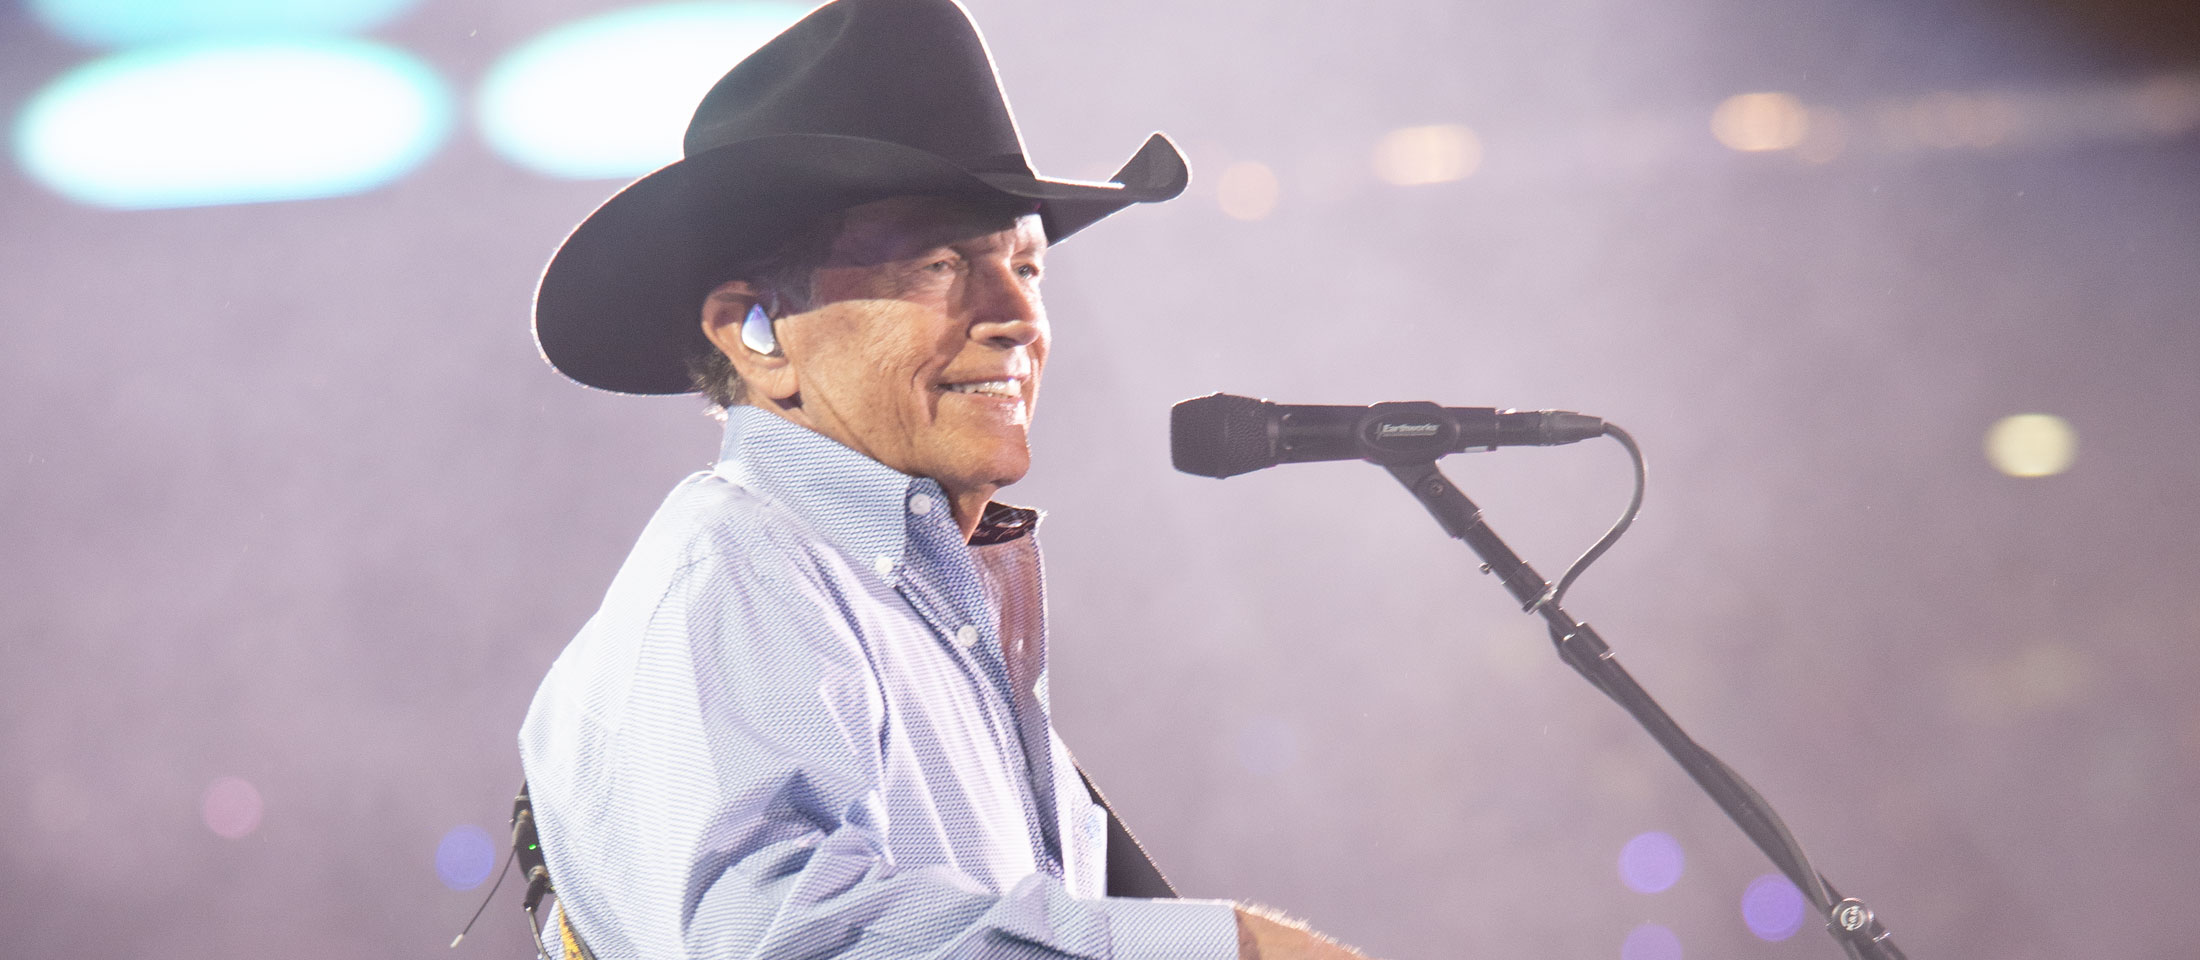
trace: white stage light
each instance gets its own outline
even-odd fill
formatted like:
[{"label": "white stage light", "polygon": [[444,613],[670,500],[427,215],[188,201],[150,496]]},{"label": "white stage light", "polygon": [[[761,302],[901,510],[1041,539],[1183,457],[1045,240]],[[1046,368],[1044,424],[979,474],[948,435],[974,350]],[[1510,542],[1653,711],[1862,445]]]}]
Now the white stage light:
[{"label": "white stage light", "polygon": [[87,46],[118,47],[192,40],[272,39],[277,37],[330,36],[367,31],[383,25],[416,4],[418,0],[132,0],[26,0],[31,15],[57,34]]},{"label": "white stage light", "polygon": [[443,85],[423,63],[401,52],[355,40],[158,47],[103,58],[66,73],[35,95],[18,119],[14,140],[19,163],[31,177],[65,197],[90,205],[125,209],[165,208],[315,198],[363,192],[396,179],[418,165],[447,135],[452,107]]},{"label": "white stage light", "polygon": [[626,180],[680,158],[682,134],[702,95],[735,63],[808,12],[806,6],[776,3],[687,2],[628,9],[561,26],[517,48],[492,67],[478,94],[480,132],[492,148],[515,163],[555,178]]}]

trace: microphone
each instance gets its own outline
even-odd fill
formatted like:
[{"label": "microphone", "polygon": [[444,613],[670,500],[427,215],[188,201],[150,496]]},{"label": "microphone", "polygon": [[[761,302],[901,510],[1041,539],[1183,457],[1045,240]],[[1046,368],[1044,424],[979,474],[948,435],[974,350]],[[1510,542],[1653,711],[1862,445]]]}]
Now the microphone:
[{"label": "microphone", "polygon": [[1393,402],[1362,406],[1290,405],[1219,393],[1180,402],[1171,409],[1172,460],[1178,471],[1222,479],[1283,463],[1360,459],[1385,465],[1430,460],[1456,452],[1514,445],[1553,445],[1571,443],[1603,435],[1604,421],[1569,411],[1527,411],[1441,406],[1428,402]]}]

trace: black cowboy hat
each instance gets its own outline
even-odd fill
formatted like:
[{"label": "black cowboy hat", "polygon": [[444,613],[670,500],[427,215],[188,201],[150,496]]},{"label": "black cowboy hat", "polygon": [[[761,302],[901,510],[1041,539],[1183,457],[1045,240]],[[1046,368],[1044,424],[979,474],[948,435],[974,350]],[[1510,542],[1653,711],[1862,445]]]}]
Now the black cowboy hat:
[{"label": "black cowboy hat", "polygon": [[600,206],[568,236],[545,270],[535,298],[535,334],[542,353],[555,368],[580,383],[626,394],[667,394],[693,391],[686,361],[710,345],[700,331],[700,305],[708,291],[824,213],[897,195],[940,195],[1033,200],[1050,243],[1058,241],[1130,204],[1172,199],[1187,185],[1188,169],[1174,146],[1157,132],[1107,184],[1048,179],[1033,174],[983,39],[956,0],[836,0],[814,11],[741,61],[704,96],[684,136],[684,158],[642,177]]}]

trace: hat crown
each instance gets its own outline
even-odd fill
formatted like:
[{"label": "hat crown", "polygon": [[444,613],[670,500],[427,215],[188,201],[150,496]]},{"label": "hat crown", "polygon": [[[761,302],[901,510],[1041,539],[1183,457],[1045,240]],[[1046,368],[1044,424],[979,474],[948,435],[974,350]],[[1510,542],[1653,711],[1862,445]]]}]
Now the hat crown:
[{"label": "hat crown", "polygon": [[689,158],[737,142],[784,135],[849,136],[900,144],[944,157],[971,171],[1031,175],[1022,144],[985,43],[965,10],[954,0],[843,0],[820,7],[742,60],[703,96],[682,142]]},{"label": "hat crown", "polygon": [[688,361],[716,348],[700,332],[699,305],[709,291],[822,215],[893,196],[935,196],[1030,203],[1052,244],[1131,204],[1167,200],[1184,190],[1189,172],[1172,143],[1154,133],[1106,184],[1051,180],[1033,174],[984,41],[957,0],[836,0],[817,9],[743,59],[704,96],[685,135],[684,157],[626,186],[574,229],[543,272],[535,303],[535,334],[544,358],[577,382],[612,391],[651,394],[691,391]]}]

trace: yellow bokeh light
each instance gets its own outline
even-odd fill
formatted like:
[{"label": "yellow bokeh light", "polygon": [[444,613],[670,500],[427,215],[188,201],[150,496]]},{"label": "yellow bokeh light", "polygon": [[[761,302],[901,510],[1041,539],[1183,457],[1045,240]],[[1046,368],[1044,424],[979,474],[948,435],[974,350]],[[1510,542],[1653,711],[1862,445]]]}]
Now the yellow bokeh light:
[{"label": "yellow bokeh light", "polygon": [[2042,477],[2058,474],[2066,470],[2074,460],[2077,440],[2076,432],[2068,422],[2059,417],[2047,414],[2021,414],[2004,418],[1990,427],[1985,440],[1985,452],[1990,462],[2002,473],[2015,477]]},{"label": "yellow bokeh light", "polygon": [[1760,152],[1790,149],[1803,142],[1809,130],[1809,114],[1800,101],[1792,95],[1778,92],[1760,92],[1735,95],[1725,100],[1715,110],[1710,121],[1713,134],[1725,147],[1744,152]]},{"label": "yellow bokeh light", "polygon": [[1218,199],[1222,210],[1233,218],[1250,221],[1264,218],[1274,210],[1280,189],[1279,181],[1273,171],[1264,164],[1254,161],[1239,161],[1226,167],[1218,180]]},{"label": "yellow bokeh light", "polygon": [[1425,185],[1459,180],[1471,175],[1478,167],[1482,157],[1481,144],[1471,129],[1461,125],[1430,125],[1403,128],[1392,131],[1378,142],[1373,157],[1374,170],[1385,182],[1402,186]]}]

